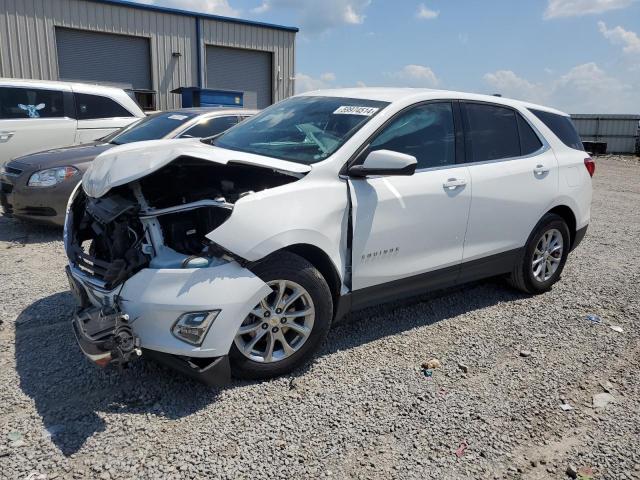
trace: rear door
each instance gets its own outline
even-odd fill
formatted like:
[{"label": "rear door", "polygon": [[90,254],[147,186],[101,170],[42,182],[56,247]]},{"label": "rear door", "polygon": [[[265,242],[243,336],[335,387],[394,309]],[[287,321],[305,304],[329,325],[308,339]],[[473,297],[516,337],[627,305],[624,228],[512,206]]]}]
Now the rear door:
[{"label": "rear door", "polygon": [[77,123],[73,113],[73,100],[70,93],[59,90],[26,87],[0,86],[0,163],[17,157],[47,149],[68,146],[74,143]]},{"label": "rear door", "polygon": [[[558,189],[558,165],[554,154],[544,139],[526,119],[516,110],[505,106],[478,102],[463,102],[462,105],[466,147],[466,159],[473,186],[473,194],[463,256],[465,262],[496,255],[494,267],[507,271],[511,270],[513,257],[524,244],[537,222],[548,209]],[[503,273],[496,271],[488,273]]]},{"label": "rear door", "polygon": [[100,95],[81,93],[74,93],[78,123],[78,129],[76,139],[76,143],[87,143],[105,136],[119,129],[128,125],[138,119],[123,106],[111,98]]},{"label": "rear door", "polygon": [[390,150],[415,156],[418,161],[416,173],[411,176],[383,176],[349,180],[353,207],[353,221],[352,286],[354,293],[354,302],[372,303],[366,300],[358,300],[357,294],[367,290],[372,302],[413,294],[434,286],[441,286],[454,283],[462,259],[464,239],[471,197],[471,187],[468,167],[456,163],[456,104],[449,102],[432,102],[415,106],[397,115],[375,136],[360,158],[375,150]]}]

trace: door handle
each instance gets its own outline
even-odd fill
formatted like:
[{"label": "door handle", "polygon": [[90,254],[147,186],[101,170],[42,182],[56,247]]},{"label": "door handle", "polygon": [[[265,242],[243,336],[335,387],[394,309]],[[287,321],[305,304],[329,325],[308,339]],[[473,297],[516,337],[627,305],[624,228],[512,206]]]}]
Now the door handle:
[{"label": "door handle", "polygon": [[16,132],[8,131],[4,131],[0,132],[0,143],[6,143],[12,138],[15,133]]},{"label": "door handle", "polygon": [[465,186],[467,184],[466,180],[462,179],[453,178],[449,178],[446,182],[443,183],[443,187],[446,189],[451,190],[457,189],[456,188]]},{"label": "door handle", "polygon": [[543,166],[543,165],[540,164],[536,166],[533,171],[535,175],[542,175],[547,173],[551,170],[550,169]]}]

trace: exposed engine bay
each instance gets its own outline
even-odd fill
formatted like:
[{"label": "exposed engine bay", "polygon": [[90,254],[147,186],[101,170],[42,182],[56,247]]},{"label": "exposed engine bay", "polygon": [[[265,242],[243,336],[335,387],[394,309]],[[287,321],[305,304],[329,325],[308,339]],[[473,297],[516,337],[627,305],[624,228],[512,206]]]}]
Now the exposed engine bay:
[{"label": "exposed engine bay", "polygon": [[181,157],[147,176],[128,184],[115,187],[100,198],[92,198],[79,190],[70,208],[67,229],[67,253],[72,263],[90,276],[103,282],[105,288],[112,289],[143,268],[179,268],[208,266],[208,262],[227,254],[206,238],[207,234],[216,229],[230,217],[235,203],[243,196],[296,181],[300,177],[282,173],[263,167],[230,163],[226,165],[189,157]]}]

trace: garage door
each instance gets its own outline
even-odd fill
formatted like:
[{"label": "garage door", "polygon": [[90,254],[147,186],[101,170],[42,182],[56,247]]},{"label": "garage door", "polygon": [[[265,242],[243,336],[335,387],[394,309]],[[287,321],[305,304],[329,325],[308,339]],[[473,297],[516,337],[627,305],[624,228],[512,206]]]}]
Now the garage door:
[{"label": "garage door", "polygon": [[206,46],[206,56],[207,88],[238,91],[244,92],[244,107],[249,108],[264,108],[272,104],[272,54],[267,52],[212,46]]},{"label": "garage door", "polygon": [[152,89],[151,79],[150,44],[148,38],[104,33],[56,27],[56,36],[60,80],[86,81],[117,85],[124,88],[143,89]]}]

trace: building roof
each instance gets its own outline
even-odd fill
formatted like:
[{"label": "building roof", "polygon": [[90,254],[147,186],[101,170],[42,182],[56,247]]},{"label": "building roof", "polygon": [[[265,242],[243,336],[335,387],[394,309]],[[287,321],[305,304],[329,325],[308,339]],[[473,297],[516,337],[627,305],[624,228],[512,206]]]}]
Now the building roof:
[{"label": "building roof", "polygon": [[631,120],[640,121],[640,114],[579,114],[571,114],[571,117],[575,119],[589,119],[616,120]]},{"label": "building roof", "polygon": [[187,16],[198,18],[208,19],[232,23],[242,24],[293,32],[297,32],[300,30],[296,27],[279,25],[262,22],[241,19],[197,12],[168,7],[139,3],[128,0],[91,0],[102,3],[130,7],[140,9]]}]

